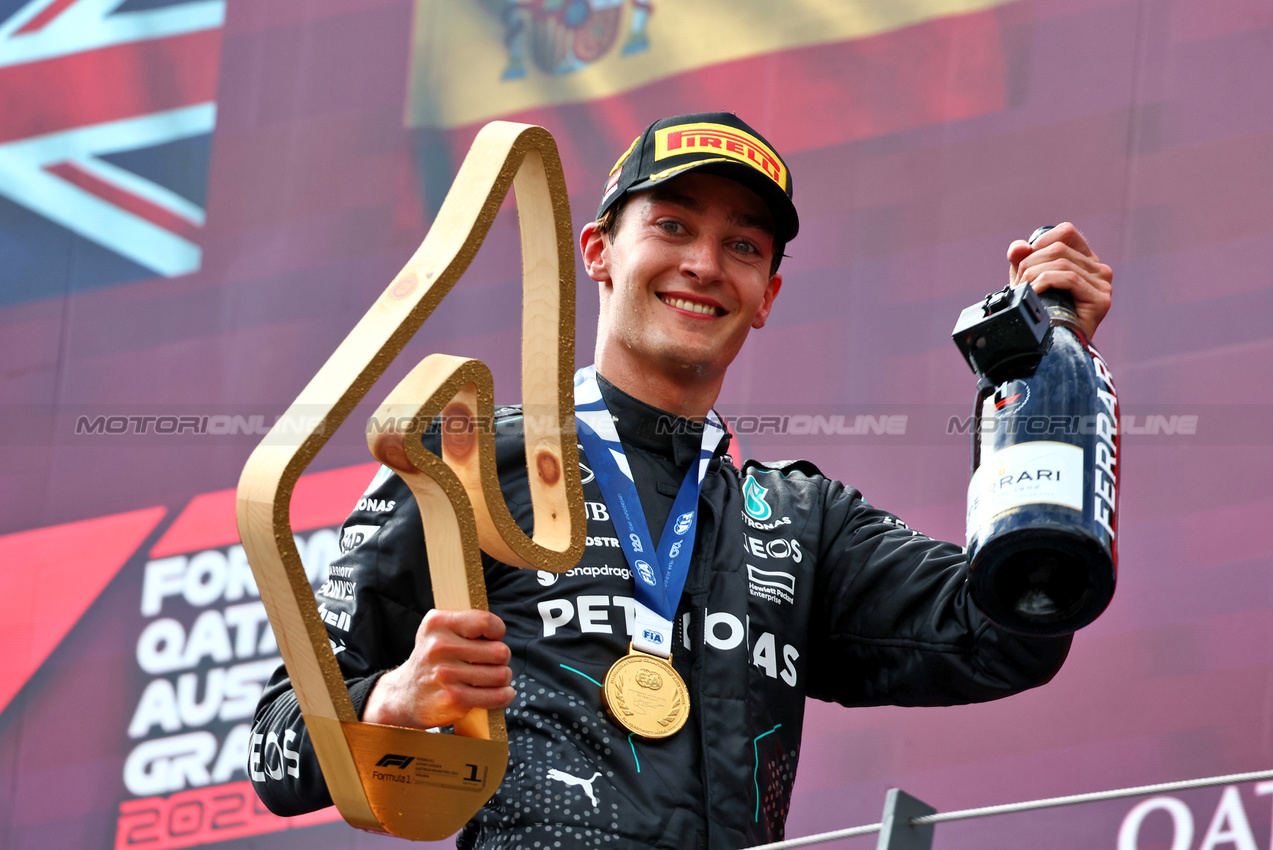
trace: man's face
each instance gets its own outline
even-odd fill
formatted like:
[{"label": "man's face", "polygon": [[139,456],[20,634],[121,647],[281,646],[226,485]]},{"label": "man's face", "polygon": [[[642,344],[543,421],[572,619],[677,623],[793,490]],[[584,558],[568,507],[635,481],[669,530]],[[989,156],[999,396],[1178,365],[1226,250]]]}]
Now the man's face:
[{"label": "man's face", "polygon": [[656,189],[634,194],[623,210],[611,242],[590,224],[581,234],[581,245],[588,274],[601,285],[601,313],[598,331],[598,359],[608,375],[622,369],[654,369],[687,381],[720,380],[751,329],[763,327],[781,283],[781,274],[769,275],[774,251],[773,221],[767,207],[754,192],[735,181],[715,175],[691,172]]}]

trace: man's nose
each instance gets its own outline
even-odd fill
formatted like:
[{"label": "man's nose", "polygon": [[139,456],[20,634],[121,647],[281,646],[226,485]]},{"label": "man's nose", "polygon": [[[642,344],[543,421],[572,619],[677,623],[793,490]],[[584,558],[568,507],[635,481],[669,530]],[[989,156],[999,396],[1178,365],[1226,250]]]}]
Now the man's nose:
[{"label": "man's nose", "polygon": [[687,246],[681,265],[682,271],[698,278],[701,283],[710,284],[718,282],[722,276],[722,264],[721,247],[716,239],[703,235],[694,240]]}]

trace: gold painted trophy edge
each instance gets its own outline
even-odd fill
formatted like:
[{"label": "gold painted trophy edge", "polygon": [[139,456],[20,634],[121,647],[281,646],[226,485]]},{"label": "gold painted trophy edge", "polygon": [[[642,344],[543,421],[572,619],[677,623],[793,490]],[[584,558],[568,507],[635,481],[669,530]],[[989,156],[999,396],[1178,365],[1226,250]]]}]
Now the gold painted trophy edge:
[{"label": "gold painted trophy edge", "polygon": [[[561,572],[576,564],[584,549],[586,532],[573,414],[574,313],[574,253],[567,193],[555,142],[544,128],[496,121],[480,130],[434,222],[418,250],[344,340],[248,459],[240,479],[236,505],[238,528],[333,801],[346,821],[357,827],[417,839],[440,839],[458,830],[494,792],[500,779],[439,805],[434,785],[369,781],[377,752],[424,752],[436,747],[487,759],[496,747],[501,778],[508,758],[502,711],[460,722],[455,736],[358,721],[291,534],[289,507],[296,480],[449,291],[473,259],[512,184],[518,209],[523,261],[522,385],[524,402],[532,412],[525,429],[528,463],[547,452],[561,467],[555,483],[530,476],[536,532],[532,541],[516,527],[499,491],[491,432],[477,428],[477,475],[463,465],[460,476],[413,440],[398,444],[419,474],[408,482],[421,504],[439,508],[424,525],[454,523],[450,541],[440,532],[438,544],[460,556],[434,559],[435,541],[428,541],[432,573],[448,600],[485,605],[485,587],[475,541],[516,565]],[[471,360],[432,382],[475,374]],[[417,418],[435,399],[417,399]]]}]

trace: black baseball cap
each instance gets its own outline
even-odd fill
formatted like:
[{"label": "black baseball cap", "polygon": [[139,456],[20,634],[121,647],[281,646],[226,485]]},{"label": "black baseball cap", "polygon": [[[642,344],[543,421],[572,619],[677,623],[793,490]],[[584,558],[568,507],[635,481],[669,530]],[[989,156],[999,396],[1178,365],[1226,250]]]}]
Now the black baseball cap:
[{"label": "black baseball cap", "polygon": [[736,180],[755,192],[768,206],[774,219],[776,241],[785,244],[796,236],[799,226],[798,216],[792,200],[792,178],[786,163],[760,134],[732,113],[712,112],[676,116],[655,121],[636,139],[611,170],[596,217],[600,219],[627,193],[649,189],[689,171],[703,171]]}]

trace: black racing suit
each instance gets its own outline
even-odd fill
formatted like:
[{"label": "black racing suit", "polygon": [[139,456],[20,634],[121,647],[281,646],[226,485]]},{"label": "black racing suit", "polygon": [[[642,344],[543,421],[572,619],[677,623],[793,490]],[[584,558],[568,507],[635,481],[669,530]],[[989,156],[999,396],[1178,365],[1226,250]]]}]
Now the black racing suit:
[{"label": "black racing suit", "polygon": [[[687,726],[671,738],[652,741],[631,737],[607,716],[598,684],[611,664],[627,652],[633,621],[633,581],[602,497],[583,457],[589,544],[578,566],[563,575],[516,569],[484,556],[489,607],[505,621],[517,698],[507,712],[510,765],[498,792],[459,837],[459,847],[740,848],[781,839],[796,770],[806,695],[851,706],[958,704],[1002,697],[1050,680],[1065,658],[1070,639],[1026,639],[1003,633],[988,623],[970,603],[965,583],[966,555],[959,546],[926,538],[806,462],[731,465],[721,445],[703,483],[693,559],[675,623],[673,664],[688,684],[692,706]],[[405,483],[383,468],[343,528],[342,551],[318,600],[359,715],[379,674],[405,661],[432,598],[418,508]],[[631,464],[652,533],[656,540],[685,473],[698,453],[699,433],[599,380]],[[331,803],[284,668],[269,683],[256,713],[254,732],[299,735],[300,773],[250,771],[263,802],[277,814],[299,814]],[[498,414],[497,455],[502,487],[514,518],[529,532],[531,512],[517,410]]]}]

